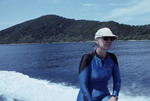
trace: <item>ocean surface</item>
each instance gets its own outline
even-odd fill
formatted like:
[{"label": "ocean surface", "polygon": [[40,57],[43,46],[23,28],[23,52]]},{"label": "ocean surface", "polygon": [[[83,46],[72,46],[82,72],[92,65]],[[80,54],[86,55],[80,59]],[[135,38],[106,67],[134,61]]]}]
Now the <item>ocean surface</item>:
[{"label": "ocean surface", "polygon": [[[0,101],[75,101],[79,90],[78,73],[79,63],[83,54],[88,53],[94,51],[93,46],[95,42],[83,42],[79,43],[62,43],[40,44],[27,44],[5,45],[0,45]],[[119,101],[150,101],[150,41],[114,41],[112,48],[108,51],[115,53],[118,59],[121,74],[122,82],[119,98]],[[110,79],[109,88],[112,93],[112,80]]]}]

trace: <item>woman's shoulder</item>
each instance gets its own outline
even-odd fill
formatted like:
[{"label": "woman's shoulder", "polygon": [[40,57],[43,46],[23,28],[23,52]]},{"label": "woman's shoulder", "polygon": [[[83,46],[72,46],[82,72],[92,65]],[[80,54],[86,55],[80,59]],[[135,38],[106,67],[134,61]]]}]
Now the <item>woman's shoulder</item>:
[{"label": "woman's shoulder", "polygon": [[114,63],[118,65],[118,63],[117,58],[115,54],[110,52],[107,52],[110,57],[114,62]]},{"label": "woman's shoulder", "polygon": [[92,53],[88,53],[83,55],[80,63],[79,69],[79,73],[81,73],[85,68],[89,66],[95,54],[93,51]]},{"label": "woman's shoulder", "polygon": [[113,53],[109,52],[107,52],[108,55],[112,57],[116,57],[117,56]]},{"label": "woman's shoulder", "polygon": [[90,60],[95,56],[95,51],[93,52],[84,54],[82,57],[83,59]]}]

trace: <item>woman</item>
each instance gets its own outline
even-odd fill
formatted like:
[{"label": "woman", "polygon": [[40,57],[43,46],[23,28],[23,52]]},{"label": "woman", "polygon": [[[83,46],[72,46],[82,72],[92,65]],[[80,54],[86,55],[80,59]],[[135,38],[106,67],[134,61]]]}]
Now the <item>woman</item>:
[{"label": "woman", "polygon": [[[111,48],[112,44],[112,40],[113,41],[118,38],[117,36],[113,34],[109,28],[102,28],[98,30],[95,35],[95,40],[97,45],[97,49],[93,52],[88,54],[83,55],[83,56],[80,63],[79,70],[79,76],[80,90],[78,96],[77,101],[117,101],[118,96],[120,88],[121,81],[120,74],[118,66],[118,62],[116,56],[112,53],[106,52]],[[110,93],[108,89],[108,82],[110,79],[112,75],[113,79],[113,91],[112,96]]]}]

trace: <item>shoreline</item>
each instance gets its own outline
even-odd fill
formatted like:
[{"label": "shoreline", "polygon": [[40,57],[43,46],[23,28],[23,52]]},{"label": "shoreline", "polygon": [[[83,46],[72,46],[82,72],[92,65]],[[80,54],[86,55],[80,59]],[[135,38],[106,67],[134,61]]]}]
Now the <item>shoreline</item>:
[{"label": "shoreline", "polygon": [[[94,41],[79,41],[77,42],[52,42],[38,43],[16,43],[4,44],[0,44],[1,45],[25,45],[38,44],[50,44],[63,43],[78,43],[91,42],[96,42]],[[150,40],[115,40],[117,41],[113,41],[115,42],[128,41],[132,41],[130,42],[135,41],[150,41]]]}]

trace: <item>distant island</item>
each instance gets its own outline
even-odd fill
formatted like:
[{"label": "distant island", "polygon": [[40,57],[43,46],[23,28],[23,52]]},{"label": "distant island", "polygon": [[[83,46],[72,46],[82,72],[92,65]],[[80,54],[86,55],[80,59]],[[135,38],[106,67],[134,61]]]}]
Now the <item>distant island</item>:
[{"label": "distant island", "polygon": [[100,28],[105,27],[109,27],[112,31],[115,34],[119,36],[119,40],[150,40],[150,24],[146,25],[136,26],[127,25],[118,23],[113,21],[103,22],[98,21],[82,20],[78,20],[70,19],[55,15],[44,15],[46,16],[42,16],[36,19],[30,20],[16,25],[6,29],[0,31],[0,44],[4,44],[21,43],[43,43],[62,42],[72,42],[89,41],[93,41],[94,39],[95,32]]}]

